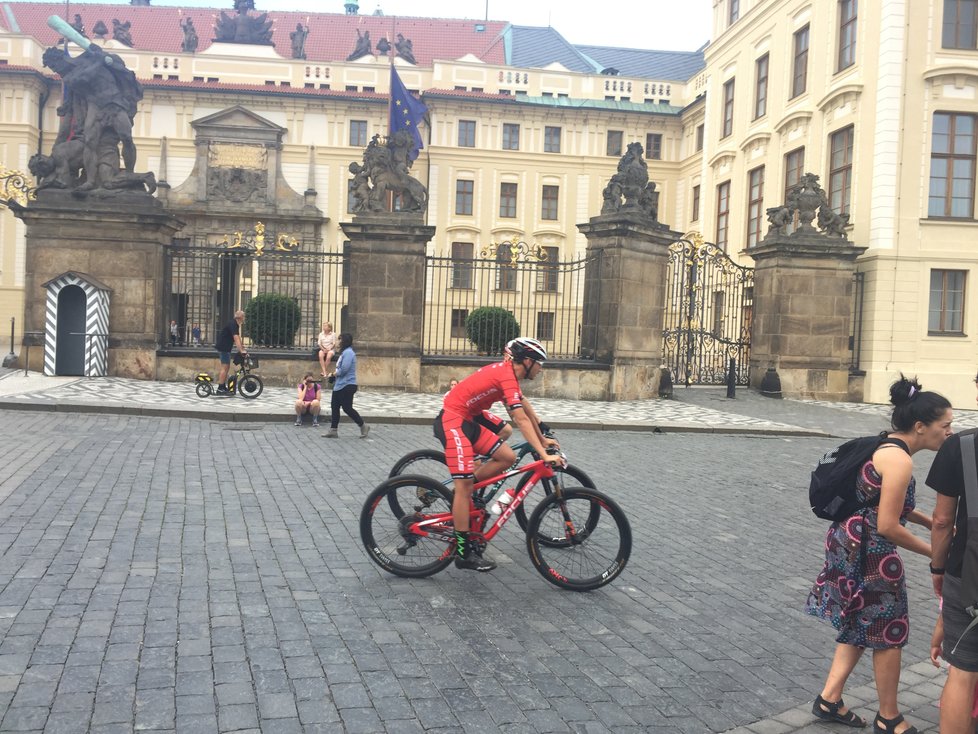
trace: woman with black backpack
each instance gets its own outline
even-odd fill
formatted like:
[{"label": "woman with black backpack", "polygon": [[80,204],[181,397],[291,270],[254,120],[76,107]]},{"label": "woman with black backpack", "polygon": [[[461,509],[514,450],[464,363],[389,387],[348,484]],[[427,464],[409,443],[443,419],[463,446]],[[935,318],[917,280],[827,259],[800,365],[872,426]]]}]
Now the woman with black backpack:
[{"label": "woman with black backpack", "polygon": [[858,728],[866,726],[866,721],[847,708],[842,699],[844,685],[866,648],[872,649],[879,708],[872,728],[881,734],[917,734],[918,730],[903,719],[897,704],[902,649],[908,640],[909,624],[904,568],[898,547],[930,557],[930,543],[912,534],[905,525],[908,521],[930,528],[930,518],[915,509],[915,481],[912,474],[912,455],[921,450],[937,451],[951,432],[952,411],[949,401],[939,394],[922,390],[918,381],[902,377],[890,387],[891,403],[895,406],[891,418],[892,431],[880,437],[881,443],[856,476],[856,491],[863,506],[848,517],[833,523],[826,534],[825,564],[810,593],[806,607],[808,613],[831,622],[838,631],[836,651],[824,686],[813,705],[813,714],[820,719]]}]

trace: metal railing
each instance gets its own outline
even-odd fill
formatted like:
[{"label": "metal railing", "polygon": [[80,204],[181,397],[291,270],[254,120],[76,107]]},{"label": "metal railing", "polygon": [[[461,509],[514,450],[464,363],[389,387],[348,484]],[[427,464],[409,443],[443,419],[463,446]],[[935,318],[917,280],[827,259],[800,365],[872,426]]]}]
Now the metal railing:
[{"label": "metal railing", "polygon": [[422,343],[422,354],[426,356],[477,356],[480,350],[466,335],[465,320],[472,311],[483,306],[501,307],[511,312],[519,325],[521,335],[537,338],[545,344],[551,359],[576,360],[594,352],[582,345],[582,318],[584,310],[584,287],[586,267],[600,256],[596,254],[577,261],[506,262],[490,259],[456,259],[448,257],[427,257]]},{"label": "metal railing", "polygon": [[861,347],[863,331],[863,314],[865,279],[865,273],[856,271],[853,275],[853,295],[849,336],[850,362],[850,373],[860,373]]},{"label": "metal railing", "polygon": [[[270,252],[258,253],[212,246],[197,246],[176,240],[165,252],[165,317],[166,331],[161,342],[168,347],[213,347],[217,334],[239,308],[248,312],[248,302],[260,295],[282,296],[266,306],[261,320],[246,321],[244,328],[245,343],[256,348],[292,351],[312,351],[324,320],[332,322],[335,332],[341,331],[347,295],[344,255],[340,252]],[[173,338],[170,332],[171,320],[177,323],[177,336]]]}]

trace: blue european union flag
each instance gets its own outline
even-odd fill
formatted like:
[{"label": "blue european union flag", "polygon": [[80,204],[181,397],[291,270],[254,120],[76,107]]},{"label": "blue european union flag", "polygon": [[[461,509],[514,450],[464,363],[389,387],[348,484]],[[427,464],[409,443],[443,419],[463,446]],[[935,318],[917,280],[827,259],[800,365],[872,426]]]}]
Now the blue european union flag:
[{"label": "blue european union flag", "polygon": [[392,135],[401,130],[407,130],[412,134],[415,144],[409,155],[410,161],[416,159],[423,144],[418,125],[423,119],[427,111],[426,105],[409,93],[398,75],[395,67],[391,65],[391,84],[389,135]]}]

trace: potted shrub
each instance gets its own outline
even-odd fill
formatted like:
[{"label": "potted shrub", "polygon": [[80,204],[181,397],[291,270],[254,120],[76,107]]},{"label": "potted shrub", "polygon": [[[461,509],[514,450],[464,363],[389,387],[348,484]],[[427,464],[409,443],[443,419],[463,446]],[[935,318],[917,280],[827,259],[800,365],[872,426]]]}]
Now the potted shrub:
[{"label": "potted shrub", "polygon": [[492,355],[501,354],[506,343],[520,335],[520,327],[514,315],[509,311],[500,307],[480,307],[470,312],[465,322],[466,335],[477,347],[481,353]]},{"label": "potted shrub", "polygon": [[246,316],[245,329],[255,345],[270,347],[292,347],[300,324],[301,312],[297,299],[276,294],[261,294],[251,299],[245,309]]}]

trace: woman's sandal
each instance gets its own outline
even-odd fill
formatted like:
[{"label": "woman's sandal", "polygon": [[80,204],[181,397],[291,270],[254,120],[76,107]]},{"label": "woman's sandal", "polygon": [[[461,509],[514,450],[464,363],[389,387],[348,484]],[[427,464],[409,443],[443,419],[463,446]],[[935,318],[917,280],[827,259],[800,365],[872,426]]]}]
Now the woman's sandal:
[{"label": "woman's sandal", "polygon": [[[896,734],[896,727],[901,723],[905,721],[902,713],[891,719],[887,719],[883,717],[878,713],[874,721],[874,731],[883,734]],[[910,726],[900,734],[919,734],[918,730],[915,726]]]},{"label": "woman's sandal", "polygon": [[830,702],[818,695],[813,704],[812,713],[821,720],[834,723],[839,723],[852,728],[862,728],[866,726],[866,721],[849,709],[843,714],[838,711],[845,706],[842,699],[836,702]]}]

